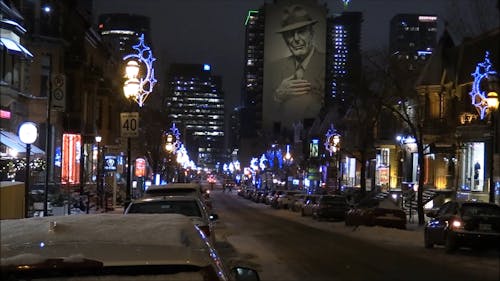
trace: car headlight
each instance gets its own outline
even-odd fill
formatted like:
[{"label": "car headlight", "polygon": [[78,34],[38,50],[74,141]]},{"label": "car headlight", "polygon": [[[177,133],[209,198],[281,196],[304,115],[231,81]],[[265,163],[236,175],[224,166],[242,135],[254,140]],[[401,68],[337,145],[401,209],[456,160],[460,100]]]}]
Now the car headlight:
[{"label": "car headlight", "polygon": [[453,219],[451,222],[451,228],[456,229],[462,228],[463,226],[463,225],[462,221],[461,221],[457,219]]}]

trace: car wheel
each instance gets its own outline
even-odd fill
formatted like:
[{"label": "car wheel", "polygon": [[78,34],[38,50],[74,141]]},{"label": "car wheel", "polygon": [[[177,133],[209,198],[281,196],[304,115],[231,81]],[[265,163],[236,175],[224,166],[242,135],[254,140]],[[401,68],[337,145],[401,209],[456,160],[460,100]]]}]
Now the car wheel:
[{"label": "car wheel", "polygon": [[456,239],[453,234],[449,233],[446,238],[445,245],[445,252],[449,254],[453,253],[458,247],[457,244]]},{"label": "car wheel", "polygon": [[428,233],[426,232],[424,232],[424,247],[428,249],[433,248],[433,244],[434,245],[430,240],[428,236]]}]

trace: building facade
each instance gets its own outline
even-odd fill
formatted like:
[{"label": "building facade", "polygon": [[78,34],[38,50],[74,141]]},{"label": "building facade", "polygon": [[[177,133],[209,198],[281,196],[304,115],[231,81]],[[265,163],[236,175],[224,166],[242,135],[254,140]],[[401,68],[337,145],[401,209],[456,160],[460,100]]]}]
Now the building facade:
[{"label": "building facade", "polygon": [[170,122],[175,123],[180,132],[182,141],[187,149],[190,159],[194,161],[198,167],[205,168],[216,169],[224,161],[225,150],[224,152],[225,139],[224,126],[225,128],[224,94],[222,90],[222,82],[220,77],[212,75],[209,64],[172,64],[169,69],[167,76],[168,84],[166,88],[165,99],[165,108]]},{"label": "building facade", "polygon": [[438,17],[434,15],[410,14],[397,14],[390,20],[389,41],[389,52],[392,58],[399,64],[404,64],[405,69],[412,70],[422,66],[432,53],[437,43],[437,29]]}]

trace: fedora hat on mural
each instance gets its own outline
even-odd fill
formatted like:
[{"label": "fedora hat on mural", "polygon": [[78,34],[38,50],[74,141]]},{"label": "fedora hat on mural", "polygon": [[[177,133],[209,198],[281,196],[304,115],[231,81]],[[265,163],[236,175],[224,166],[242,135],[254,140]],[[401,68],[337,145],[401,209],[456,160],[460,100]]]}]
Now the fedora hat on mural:
[{"label": "fedora hat on mural", "polygon": [[314,20],[308,13],[304,7],[299,5],[293,5],[285,9],[284,14],[282,19],[281,28],[276,33],[281,33],[297,29],[306,26],[314,24],[318,22],[318,20]]}]

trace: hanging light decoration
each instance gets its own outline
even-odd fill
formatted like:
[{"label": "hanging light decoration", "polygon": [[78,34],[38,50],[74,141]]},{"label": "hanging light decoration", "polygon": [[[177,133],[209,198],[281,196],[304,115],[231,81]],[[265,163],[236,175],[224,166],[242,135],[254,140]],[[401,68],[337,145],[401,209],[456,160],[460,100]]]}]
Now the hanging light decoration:
[{"label": "hanging light decoration", "polygon": [[[153,62],[157,59],[154,58],[150,47],[144,44],[144,34],[141,34],[138,44],[133,46],[132,48],[137,51],[137,54],[129,54],[122,58],[127,62],[125,69],[125,78],[127,78],[123,88],[125,97],[128,99],[133,99],[141,108],[145,101],[153,89],[157,81],[154,76]],[[144,76],[140,76],[141,65],[144,65],[146,72]]]}]

